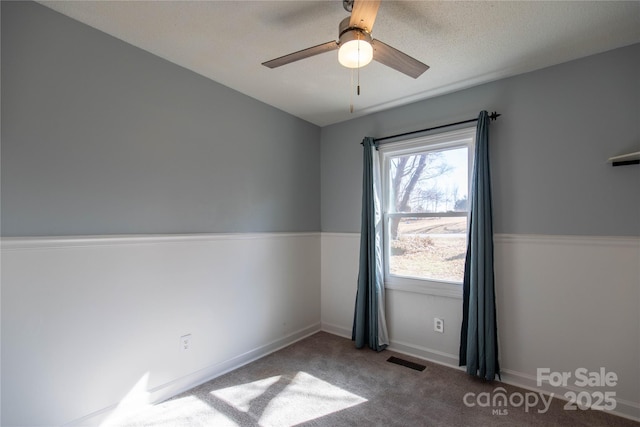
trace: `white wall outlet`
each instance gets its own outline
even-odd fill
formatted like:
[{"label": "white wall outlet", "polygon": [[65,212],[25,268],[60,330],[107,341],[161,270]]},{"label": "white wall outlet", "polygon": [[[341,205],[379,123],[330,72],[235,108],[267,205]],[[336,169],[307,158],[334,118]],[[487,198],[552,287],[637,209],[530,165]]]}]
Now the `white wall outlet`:
[{"label": "white wall outlet", "polygon": [[180,350],[182,351],[186,351],[190,350],[191,346],[191,341],[192,337],[191,334],[187,334],[180,337]]},{"label": "white wall outlet", "polygon": [[439,318],[434,318],[434,331],[441,333],[444,333],[444,320]]}]

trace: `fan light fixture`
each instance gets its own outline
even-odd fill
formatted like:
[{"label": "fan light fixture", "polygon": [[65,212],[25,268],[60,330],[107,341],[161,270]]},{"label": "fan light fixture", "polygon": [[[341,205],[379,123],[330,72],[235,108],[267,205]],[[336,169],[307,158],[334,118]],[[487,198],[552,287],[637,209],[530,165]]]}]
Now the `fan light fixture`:
[{"label": "fan light fixture", "polygon": [[339,47],[338,58],[340,64],[348,68],[359,68],[365,66],[371,62],[373,58],[373,49],[370,43],[364,40],[353,39],[343,44]]},{"label": "fan light fixture", "polygon": [[349,18],[347,18],[340,23],[339,47],[338,56],[340,64],[348,68],[359,68],[365,66],[371,62],[373,58],[373,54],[372,39],[370,33],[360,28],[349,26]]}]

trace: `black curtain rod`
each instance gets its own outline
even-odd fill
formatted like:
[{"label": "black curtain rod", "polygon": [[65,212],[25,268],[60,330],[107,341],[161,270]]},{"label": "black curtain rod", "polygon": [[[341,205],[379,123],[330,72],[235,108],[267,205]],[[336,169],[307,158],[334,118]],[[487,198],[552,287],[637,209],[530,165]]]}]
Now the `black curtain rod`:
[{"label": "black curtain rod", "polygon": [[[467,123],[475,122],[479,119],[477,118],[467,120],[433,127],[414,131],[393,135],[374,139],[375,142],[378,142],[399,137],[430,131],[443,128],[448,127],[459,125]],[[494,111],[489,116],[490,120],[495,120],[502,115]]]}]

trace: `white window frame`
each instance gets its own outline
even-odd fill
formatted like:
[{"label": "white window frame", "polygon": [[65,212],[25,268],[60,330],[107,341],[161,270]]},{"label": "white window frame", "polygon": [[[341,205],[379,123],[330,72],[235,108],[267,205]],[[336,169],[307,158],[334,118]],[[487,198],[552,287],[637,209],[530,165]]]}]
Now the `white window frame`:
[{"label": "white window frame", "polygon": [[[462,298],[462,282],[456,282],[421,279],[392,275],[389,271],[389,220],[390,216],[389,207],[389,187],[390,183],[389,168],[389,162],[392,157],[415,154],[427,151],[438,151],[458,147],[468,147],[468,200],[470,200],[471,192],[471,181],[475,148],[476,126],[472,127],[389,143],[381,144],[379,148],[382,176],[382,188],[384,257],[384,274],[385,288],[432,295],[436,295],[457,298]],[[411,217],[444,217],[453,215],[445,213],[412,213]],[[467,221],[469,221],[469,215],[467,211]],[[463,216],[458,214],[454,216]]]}]

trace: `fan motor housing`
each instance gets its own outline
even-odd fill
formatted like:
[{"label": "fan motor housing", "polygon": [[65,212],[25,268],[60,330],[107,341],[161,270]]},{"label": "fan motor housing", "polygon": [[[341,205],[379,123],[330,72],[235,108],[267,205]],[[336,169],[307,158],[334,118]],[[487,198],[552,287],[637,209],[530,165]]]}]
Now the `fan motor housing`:
[{"label": "fan motor housing", "polygon": [[342,45],[347,42],[353,40],[362,40],[367,41],[370,45],[372,42],[372,38],[370,33],[365,30],[365,29],[353,26],[350,26],[350,19],[351,18],[347,17],[340,22],[339,29],[339,39],[338,44]]}]

